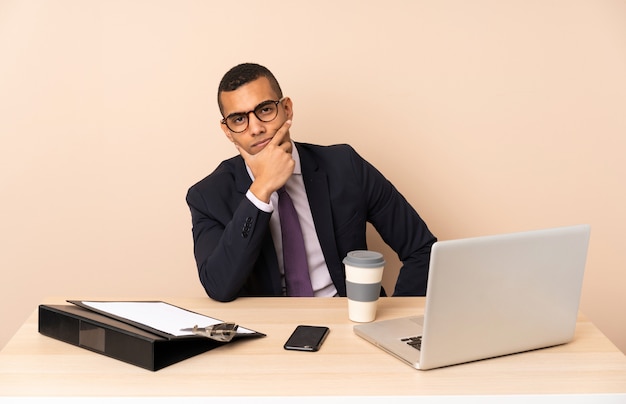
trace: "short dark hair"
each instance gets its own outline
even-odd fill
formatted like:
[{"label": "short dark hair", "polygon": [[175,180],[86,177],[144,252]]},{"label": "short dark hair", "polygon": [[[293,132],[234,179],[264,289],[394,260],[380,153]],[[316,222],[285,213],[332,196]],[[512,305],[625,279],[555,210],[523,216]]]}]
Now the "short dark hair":
[{"label": "short dark hair", "polygon": [[218,89],[217,98],[219,108],[223,115],[223,106],[221,102],[220,96],[222,92],[226,92],[233,91],[244,85],[261,77],[267,78],[272,88],[277,95],[279,99],[283,97],[281,88],[275,77],[270,70],[265,67],[255,63],[242,63],[232,68],[225,74],[220,82]]}]

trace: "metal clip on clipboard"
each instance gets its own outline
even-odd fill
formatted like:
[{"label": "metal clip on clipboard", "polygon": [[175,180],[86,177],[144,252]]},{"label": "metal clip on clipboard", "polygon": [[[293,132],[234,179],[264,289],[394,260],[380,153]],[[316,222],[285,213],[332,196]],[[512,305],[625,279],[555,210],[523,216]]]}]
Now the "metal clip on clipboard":
[{"label": "metal clip on clipboard", "polygon": [[181,329],[183,331],[192,332],[193,334],[203,336],[217,341],[224,342],[230,342],[237,333],[238,325],[233,323],[219,323],[210,326],[204,327],[199,327],[196,324],[194,327]]}]

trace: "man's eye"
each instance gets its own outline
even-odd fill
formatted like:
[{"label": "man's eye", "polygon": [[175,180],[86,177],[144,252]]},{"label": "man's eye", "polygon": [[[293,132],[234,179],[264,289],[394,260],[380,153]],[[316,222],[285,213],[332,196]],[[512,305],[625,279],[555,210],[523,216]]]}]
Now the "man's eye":
[{"label": "man's eye", "polygon": [[244,123],[245,123],[245,117],[242,115],[235,115],[230,117],[229,118],[229,122],[234,125],[240,125]]},{"label": "man's eye", "polygon": [[262,116],[271,115],[273,114],[275,110],[275,106],[272,104],[267,104],[269,105],[264,105],[258,108],[257,110],[257,114]]}]

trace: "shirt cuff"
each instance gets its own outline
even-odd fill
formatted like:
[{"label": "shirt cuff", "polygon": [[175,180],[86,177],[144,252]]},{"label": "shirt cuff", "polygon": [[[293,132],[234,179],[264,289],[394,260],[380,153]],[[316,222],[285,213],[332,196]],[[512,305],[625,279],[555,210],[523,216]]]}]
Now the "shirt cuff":
[{"label": "shirt cuff", "polygon": [[273,205],[269,204],[266,203],[260,200],[249,190],[248,190],[246,194],[246,196],[258,209],[263,211],[267,213],[272,213],[274,209]]}]

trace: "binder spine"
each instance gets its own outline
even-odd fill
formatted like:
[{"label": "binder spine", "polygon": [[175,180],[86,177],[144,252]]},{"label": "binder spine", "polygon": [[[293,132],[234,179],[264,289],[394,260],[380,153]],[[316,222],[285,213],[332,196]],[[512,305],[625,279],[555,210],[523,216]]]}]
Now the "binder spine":
[{"label": "binder spine", "polygon": [[153,371],[158,370],[155,365],[154,350],[154,341],[147,340],[138,335],[133,335],[110,326],[106,326],[90,319],[82,318],[64,312],[56,311],[49,307],[41,305],[39,309],[39,332],[44,335],[132,364]]}]

